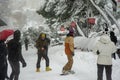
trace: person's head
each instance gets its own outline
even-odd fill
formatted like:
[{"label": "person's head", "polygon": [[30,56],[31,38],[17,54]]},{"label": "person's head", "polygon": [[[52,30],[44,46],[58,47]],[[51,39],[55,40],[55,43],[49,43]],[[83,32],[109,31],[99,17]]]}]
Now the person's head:
[{"label": "person's head", "polygon": [[115,33],[112,31],[110,31],[110,36],[115,36]]},{"label": "person's head", "polygon": [[19,30],[16,30],[14,33],[14,39],[16,40],[20,40],[20,38],[21,34]]},{"label": "person's head", "polygon": [[41,38],[43,41],[46,37],[46,34],[44,33],[41,34]]}]

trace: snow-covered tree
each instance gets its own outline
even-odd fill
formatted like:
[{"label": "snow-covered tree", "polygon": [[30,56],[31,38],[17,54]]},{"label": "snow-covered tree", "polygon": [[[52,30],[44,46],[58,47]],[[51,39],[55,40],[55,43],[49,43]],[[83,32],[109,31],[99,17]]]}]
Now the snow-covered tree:
[{"label": "snow-covered tree", "polygon": [[[105,10],[105,6],[111,7],[111,10],[113,10],[113,8],[110,4],[114,5],[111,0],[108,1],[104,0],[46,0],[46,1],[43,7],[38,10],[37,13],[41,15],[45,18],[46,18],[49,25],[52,26],[57,23],[60,23],[57,25],[60,25],[66,22],[71,21],[72,21],[73,18],[76,22],[79,22],[77,23],[82,25],[78,25],[82,28],[82,30],[86,36],[89,34],[91,28],[93,26],[94,31],[98,31],[102,30],[104,27],[102,26],[102,24],[107,23],[110,27],[111,29],[111,24],[116,24],[118,27],[118,24],[116,22],[115,16],[119,15],[117,14],[115,15],[111,13],[113,15],[111,15]],[[89,25],[87,22],[87,18],[89,18],[90,17],[95,17],[97,20],[95,25]],[[103,27],[103,28],[98,28],[101,27]],[[88,30],[87,31],[87,32],[84,31]],[[82,23],[81,21],[82,18]],[[83,19],[84,17],[84,21]],[[101,21],[102,19],[102,23]],[[89,26],[91,26],[90,28]]]}]

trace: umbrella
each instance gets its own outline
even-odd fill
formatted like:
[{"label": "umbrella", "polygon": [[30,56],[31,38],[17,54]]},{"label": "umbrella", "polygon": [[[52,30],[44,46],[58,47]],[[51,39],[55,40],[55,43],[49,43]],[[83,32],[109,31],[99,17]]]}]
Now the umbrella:
[{"label": "umbrella", "polygon": [[7,25],[4,21],[0,19],[0,26],[6,26]]},{"label": "umbrella", "polygon": [[0,40],[6,40],[8,37],[14,33],[14,30],[8,29],[1,31],[0,34]]}]

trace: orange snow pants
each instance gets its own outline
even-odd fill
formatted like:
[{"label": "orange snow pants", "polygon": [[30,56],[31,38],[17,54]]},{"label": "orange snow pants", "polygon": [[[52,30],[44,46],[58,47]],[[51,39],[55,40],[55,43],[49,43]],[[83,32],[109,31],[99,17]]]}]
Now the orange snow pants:
[{"label": "orange snow pants", "polygon": [[73,56],[71,55],[67,55],[68,62],[66,64],[63,68],[63,70],[68,71],[70,71],[72,67],[73,63]]}]

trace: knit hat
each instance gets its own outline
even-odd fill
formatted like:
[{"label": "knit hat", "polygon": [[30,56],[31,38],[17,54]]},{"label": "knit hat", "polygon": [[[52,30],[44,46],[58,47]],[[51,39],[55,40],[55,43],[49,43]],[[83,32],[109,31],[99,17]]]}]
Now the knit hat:
[{"label": "knit hat", "polygon": [[43,34],[42,33],[41,38],[45,38],[45,34]]},{"label": "knit hat", "polygon": [[14,39],[19,40],[21,35],[20,30],[16,30],[14,33]]}]

